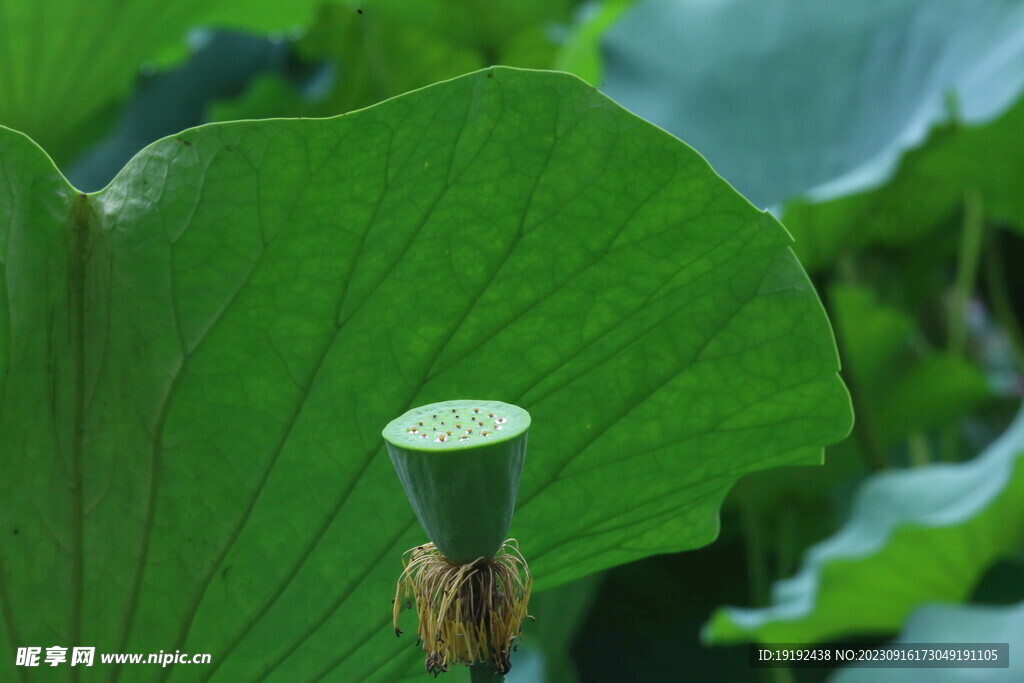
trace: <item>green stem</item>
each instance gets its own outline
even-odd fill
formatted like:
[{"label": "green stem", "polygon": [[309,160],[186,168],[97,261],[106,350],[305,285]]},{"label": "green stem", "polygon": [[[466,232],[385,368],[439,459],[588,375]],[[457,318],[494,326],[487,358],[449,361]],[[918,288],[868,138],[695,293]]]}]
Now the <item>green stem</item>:
[{"label": "green stem", "polygon": [[1004,262],[1000,251],[1001,247],[997,228],[989,231],[989,237],[986,249],[986,263],[985,272],[988,297],[992,312],[998,324],[1009,337],[1018,369],[1024,371],[1024,332],[1014,310],[1006,278]]},{"label": "green stem", "polygon": [[748,588],[752,603],[760,607],[767,604],[769,584],[767,566],[767,548],[761,515],[755,503],[748,501],[743,501],[739,508],[745,547],[748,581]]},{"label": "green stem", "polygon": [[[850,368],[845,367],[843,376],[849,392],[855,418],[853,437],[857,441],[864,465],[870,472],[875,472],[885,469],[888,464],[885,450],[881,444],[869,414],[868,404],[857,380]],[[840,333],[836,338],[841,357],[845,357],[846,346]]]},{"label": "green stem", "polygon": [[[787,505],[780,512],[776,537],[776,554],[775,577],[789,577],[796,571],[799,552],[799,513],[796,507],[792,505]],[[795,683],[795,679],[791,669],[787,668],[769,668],[772,683]]]},{"label": "green stem", "polygon": [[851,250],[846,250],[841,253],[837,259],[836,271],[838,274],[839,281],[845,284],[854,285],[860,284],[861,279],[855,255]]},{"label": "green stem", "polygon": [[[847,365],[844,369],[843,376],[849,392],[855,418],[853,437],[857,442],[865,467],[872,472],[883,470],[888,464],[886,455],[868,415],[867,404],[853,372]],[[837,263],[838,281],[848,285],[859,285],[861,280],[858,263],[853,251],[845,251],[840,256]],[[845,342],[842,329],[836,329],[836,342],[840,352],[840,357],[845,359],[846,354]],[[832,312],[830,303],[829,313],[831,318]]]},{"label": "green stem", "polygon": [[888,461],[885,450],[880,444],[877,435],[869,417],[867,404],[858,385],[852,377],[852,373],[847,373],[846,378],[856,421],[855,425],[854,436],[858,442],[865,466],[872,472],[882,471],[888,467]]},{"label": "green stem", "polygon": [[951,352],[961,356],[965,351],[967,335],[967,308],[977,277],[982,248],[985,224],[981,194],[973,189],[965,193],[962,235],[958,259],[957,269],[949,317],[948,347]]},{"label": "green stem", "polygon": [[[956,277],[950,306],[948,324],[948,351],[955,356],[964,356],[966,350],[968,305],[976,283],[984,239],[985,225],[982,197],[978,190],[968,190],[965,194],[962,233],[957,265]],[[959,420],[945,426],[940,435],[940,452],[942,460],[951,461],[957,460],[959,437]]]},{"label": "green stem", "polygon": [[780,512],[777,531],[775,577],[787,577],[795,573],[799,556],[799,513],[795,505],[786,505]]},{"label": "green stem", "polygon": [[920,430],[914,430],[908,435],[907,442],[910,462],[915,467],[921,467],[927,465],[930,461],[929,448],[925,434]]},{"label": "green stem", "polygon": [[486,665],[480,664],[475,664],[470,666],[470,673],[471,683],[501,683],[505,680],[504,676],[494,674]]},{"label": "green stem", "polygon": [[[763,519],[763,513],[756,503],[745,499],[739,506],[740,518],[745,544],[748,584],[751,602],[760,607],[768,604],[769,595],[768,548]],[[769,683],[794,683],[792,672],[787,668],[768,668],[762,673]]]}]

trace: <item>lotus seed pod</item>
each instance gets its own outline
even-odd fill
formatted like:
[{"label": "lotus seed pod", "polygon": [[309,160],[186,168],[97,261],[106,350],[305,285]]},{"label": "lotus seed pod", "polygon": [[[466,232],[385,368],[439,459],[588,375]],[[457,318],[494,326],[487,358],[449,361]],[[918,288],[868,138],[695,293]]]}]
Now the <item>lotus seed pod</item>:
[{"label": "lotus seed pod", "polygon": [[526,451],[530,415],[523,408],[497,401],[471,400],[451,400],[415,408],[389,423],[383,431],[388,453],[420,524],[435,546],[452,562],[458,564],[470,563],[481,557],[489,559],[501,548],[510,527]]}]

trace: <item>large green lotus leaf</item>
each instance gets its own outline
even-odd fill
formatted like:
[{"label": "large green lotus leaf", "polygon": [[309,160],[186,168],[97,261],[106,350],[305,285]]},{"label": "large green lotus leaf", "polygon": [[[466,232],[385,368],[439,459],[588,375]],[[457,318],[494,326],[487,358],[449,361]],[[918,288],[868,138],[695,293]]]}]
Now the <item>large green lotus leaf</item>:
[{"label": "large green lotus leaf", "polygon": [[948,98],[956,97],[964,120],[973,123],[994,116],[1015,101],[1024,83],[1024,6],[1016,0],[871,0],[867,2],[825,3],[814,0],[718,0],[648,0],[637,3],[609,33],[604,43],[605,92],[636,113],[684,138],[706,156],[723,177],[759,206],[772,206],[829,183],[832,195],[887,178],[902,152],[920,142],[934,124],[947,118]]},{"label": "large green lotus leaf", "polygon": [[158,0],[36,0],[0,0],[0,124],[27,133],[60,162],[84,142],[75,137],[97,128],[97,119],[128,92],[142,62],[159,58],[166,51],[182,44],[188,28],[203,24],[257,30],[286,29],[308,19],[317,0],[178,0],[169,2]]},{"label": "large green lotus leaf", "polygon": [[926,143],[906,154],[891,178],[882,187],[822,202],[796,201],[785,207],[784,222],[797,241],[795,248],[806,268],[819,269],[829,266],[841,251],[873,244],[905,246],[919,241],[950,221],[959,219],[967,193],[975,193],[987,219],[1024,231],[1024,201],[1020,190],[1024,177],[1024,98],[995,120],[979,125],[946,125],[935,129]]},{"label": "large green lotus leaf", "polygon": [[67,185],[36,146],[6,129],[0,137],[3,276],[0,522],[4,647],[80,642],[108,652],[211,652],[211,667],[134,668],[130,680],[394,680],[419,668],[413,637],[396,638],[387,623],[401,552],[424,539],[381,444],[381,426],[414,405],[460,396],[500,398],[520,404],[533,414],[531,449],[513,526],[542,591],[612,565],[710,543],[717,533],[719,503],[736,478],[775,465],[820,463],[822,446],[842,438],[851,422],[828,320],[780,225],[729,188],[691,148],[624,110],[572,75],[498,68],[437,85],[340,118],[211,124],[161,141],[141,152],[103,192],[82,196]]},{"label": "large green lotus leaf", "polygon": [[932,601],[959,602],[968,597],[980,576],[996,559],[1017,553],[1024,536],[1024,411],[1004,434],[975,460],[956,464],[940,463],[913,470],[891,471],[872,476],[858,493],[848,523],[834,536],[808,550],[800,573],[773,586],[771,605],[760,609],[721,608],[715,612],[703,633],[707,642],[728,643],[749,640],[764,642],[821,642],[844,635],[895,633],[915,608]]},{"label": "large green lotus leaf", "polygon": [[964,668],[894,669],[845,667],[839,670],[829,679],[830,683],[916,683],[925,679],[930,683],[1012,683],[1024,679],[1024,659],[1019,654],[1024,646],[1024,603],[1008,606],[968,605],[934,605],[923,607],[912,614],[895,642],[912,643],[1009,643],[1009,668],[968,669]]}]

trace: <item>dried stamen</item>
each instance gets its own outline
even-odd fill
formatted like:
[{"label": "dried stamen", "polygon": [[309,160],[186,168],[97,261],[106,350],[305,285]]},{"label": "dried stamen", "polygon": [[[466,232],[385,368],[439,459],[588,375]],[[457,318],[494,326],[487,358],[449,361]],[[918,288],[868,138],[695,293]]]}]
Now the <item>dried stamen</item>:
[{"label": "dried stamen", "polygon": [[398,582],[394,604],[394,623],[396,634],[401,635],[398,622],[403,595],[414,598],[419,620],[418,635],[426,655],[425,665],[428,672],[436,675],[446,671],[453,664],[487,664],[495,673],[504,674],[510,669],[509,654],[518,645],[532,586],[532,577],[515,539],[508,539],[493,559],[478,558],[475,562],[461,565],[452,563],[431,543],[418,546],[406,552],[403,558],[404,570]]}]

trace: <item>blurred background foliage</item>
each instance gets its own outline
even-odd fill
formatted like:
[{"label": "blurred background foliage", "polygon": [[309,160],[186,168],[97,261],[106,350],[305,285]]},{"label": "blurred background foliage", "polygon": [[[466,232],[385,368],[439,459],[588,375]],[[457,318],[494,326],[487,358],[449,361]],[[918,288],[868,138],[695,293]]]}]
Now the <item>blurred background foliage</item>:
[{"label": "blurred background foliage", "polygon": [[[729,497],[718,542],[700,551],[652,558],[537,596],[533,624],[510,680],[660,680],[684,671],[703,680],[868,681],[863,671],[749,670],[741,643],[754,640],[847,638],[1008,641],[1024,648],[1024,484],[1021,421],[1011,424],[1023,391],[1024,259],[1024,4],[1015,0],[870,0],[858,3],[740,0],[438,0],[137,2],[49,0],[35,3],[0,2],[0,123],[26,132],[43,146],[78,188],[102,188],[131,156],[152,140],[200,123],[248,118],[334,116],[491,64],[571,71],[699,150],[751,203],[780,215],[831,316],[858,419],[852,436],[827,452],[824,467],[775,470],[745,479]],[[1020,673],[976,671],[997,681]],[[900,680],[941,680],[897,671]]]}]

